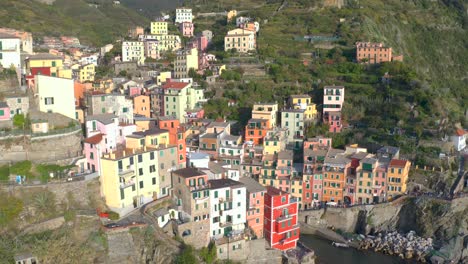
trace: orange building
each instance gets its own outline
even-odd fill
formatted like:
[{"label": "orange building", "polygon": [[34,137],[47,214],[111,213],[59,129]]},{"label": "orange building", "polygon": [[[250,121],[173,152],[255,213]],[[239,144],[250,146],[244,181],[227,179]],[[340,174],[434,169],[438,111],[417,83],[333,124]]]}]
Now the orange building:
[{"label": "orange building", "polygon": [[324,162],[323,173],[323,190],[322,201],[327,202],[335,202],[342,205],[344,201],[343,192],[345,188],[346,179],[348,175],[348,171],[351,165],[351,160],[344,156],[344,151],[334,149],[330,149]]},{"label": "orange building", "polygon": [[251,118],[248,122],[246,126],[245,133],[245,141],[251,141],[255,144],[263,145],[263,140],[267,134],[267,132],[270,127],[270,121],[266,119],[257,119]]},{"label": "orange building", "polygon": [[186,161],[186,147],[185,128],[180,125],[180,121],[178,119],[170,117],[162,117],[159,121],[159,128],[164,129],[169,131],[169,140],[170,144],[174,144],[177,145],[178,163],[180,167],[185,167]]},{"label": "orange building", "polygon": [[359,62],[363,62],[372,64],[384,62],[388,62],[392,61],[392,47],[386,47],[381,43],[361,42],[357,42],[356,45],[357,55],[356,60]]},{"label": "orange building", "polygon": [[74,92],[75,102],[75,106],[82,106],[84,102],[84,96],[85,92],[92,89],[92,84],[90,83],[80,83],[75,81],[74,84]]},{"label": "orange building", "polygon": [[406,160],[392,159],[388,166],[387,176],[388,198],[392,198],[398,195],[405,193],[407,188],[407,183],[411,162]]},{"label": "orange building", "polygon": [[151,117],[150,97],[146,95],[139,95],[134,97],[133,96],[134,114],[144,115],[143,116],[150,118],[148,117]]},{"label": "orange building", "polygon": [[265,187],[260,184],[255,180],[249,177],[242,177],[239,181],[245,185],[247,190],[248,199],[246,219],[247,224],[250,230],[254,233],[257,238],[261,238],[265,235],[263,234],[264,216],[264,195],[266,191]]}]

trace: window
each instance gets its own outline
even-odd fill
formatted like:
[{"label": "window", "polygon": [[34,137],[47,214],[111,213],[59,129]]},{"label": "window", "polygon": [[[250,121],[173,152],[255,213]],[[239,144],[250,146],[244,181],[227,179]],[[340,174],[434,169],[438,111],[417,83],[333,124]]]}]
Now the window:
[{"label": "window", "polygon": [[46,97],[45,100],[45,105],[53,105],[54,103],[54,98],[52,97]]},{"label": "window", "polygon": [[4,116],[5,114],[4,110],[0,110],[0,116]]},{"label": "window", "polygon": [[152,165],[149,167],[150,173],[151,173],[156,171],[155,166],[156,165]]},{"label": "window", "polygon": [[140,181],[139,183],[140,189],[144,188],[143,181]]},{"label": "window", "polygon": [[141,168],[139,168],[139,174],[140,176],[143,175],[143,169]]},{"label": "window", "polygon": [[[94,153],[92,151],[90,154],[90,159],[94,159]],[[1,112],[0,111],[0,113],[1,113]]]},{"label": "window", "polygon": [[217,198],[218,198],[218,191],[215,191],[214,193],[214,197]]},{"label": "window", "polygon": [[142,161],[142,155],[138,155],[138,162],[141,163]]},{"label": "window", "polygon": [[152,184],[155,185],[156,185],[156,177],[153,177],[152,180]]},{"label": "window", "polygon": [[150,152],[150,160],[154,160],[154,152]]}]

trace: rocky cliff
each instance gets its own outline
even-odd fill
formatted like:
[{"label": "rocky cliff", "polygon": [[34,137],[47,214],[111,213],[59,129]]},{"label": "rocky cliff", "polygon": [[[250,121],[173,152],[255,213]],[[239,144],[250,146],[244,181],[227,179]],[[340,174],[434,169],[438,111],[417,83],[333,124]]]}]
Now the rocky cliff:
[{"label": "rocky cliff", "polygon": [[312,211],[308,211],[301,213],[301,219],[311,225],[323,227],[333,227],[347,232],[369,234],[378,232],[395,231],[406,233],[412,230],[422,237],[430,237],[434,239],[435,255],[447,261],[451,260],[455,263],[468,263],[468,197],[461,198],[448,201],[424,197],[409,197],[387,204],[371,205],[355,207],[346,209],[330,208],[324,210]]}]

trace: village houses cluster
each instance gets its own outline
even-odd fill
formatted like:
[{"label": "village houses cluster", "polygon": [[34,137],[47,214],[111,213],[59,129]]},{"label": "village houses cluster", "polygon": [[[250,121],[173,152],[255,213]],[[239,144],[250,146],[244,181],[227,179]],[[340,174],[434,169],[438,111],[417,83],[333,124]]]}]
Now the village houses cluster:
[{"label": "village houses cluster", "polygon": [[[83,156],[77,164],[81,172],[97,174],[101,183],[100,192],[108,207],[123,216],[149,202],[160,199],[170,199],[174,205],[154,212],[160,226],[166,229],[170,220],[175,220],[178,233],[185,242],[201,247],[215,240],[220,259],[231,249],[231,258],[237,253],[241,256],[248,243],[245,237],[264,237],[271,247],[281,250],[294,249],[299,238],[298,212],[322,206],[349,206],[387,201],[405,193],[411,162],[400,157],[399,149],[390,145],[369,149],[356,145],[349,145],[344,149],[332,148],[332,138],[323,137],[307,138],[305,130],[320,119],[329,126],[329,132],[340,133],[345,126],[342,116],[346,88],[342,86],[324,86],[323,91],[323,108],[319,113],[313,98],[306,94],[292,95],[283,108],[277,102],[258,102],[253,105],[251,118],[243,128],[236,121],[204,119],[203,105],[206,101],[203,88],[190,78],[190,71],[201,73],[209,68],[217,77],[226,69],[226,65],[218,64],[214,55],[206,52],[214,36],[208,29],[195,36],[192,9],[178,8],[175,14],[175,22],[180,32],[170,32],[168,17],[151,22],[149,35],[140,26],[130,30],[128,35],[134,40],[122,41],[122,56],[113,58],[114,72],[138,73],[138,77],[124,78],[95,79],[95,73],[102,57],[114,47],[111,43],[94,52],[82,47],[76,38],[46,38],[42,45],[50,48],[49,53],[34,53],[31,33],[8,29],[0,29],[0,63],[5,68],[13,66],[26,90],[8,94],[0,104],[0,121],[11,121],[15,114],[32,114],[32,133],[46,133],[55,128],[48,115],[57,115],[82,125],[84,131]],[[226,32],[224,47],[226,51],[248,52],[256,50],[256,36],[260,28],[259,23],[248,17],[239,17],[232,10],[227,17],[229,21],[235,19],[237,28]],[[393,57],[391,49],[375,43],[358,43],[357,61],[372,63],[400,59]],[[157,71],[145,67],[148,59],[159,60],[165,52],[175,52],[174,71]],[[182,48],[181,36],[190,38],[186,46]],[[465,137],[465,131],[457,131],[458,135]]]}]

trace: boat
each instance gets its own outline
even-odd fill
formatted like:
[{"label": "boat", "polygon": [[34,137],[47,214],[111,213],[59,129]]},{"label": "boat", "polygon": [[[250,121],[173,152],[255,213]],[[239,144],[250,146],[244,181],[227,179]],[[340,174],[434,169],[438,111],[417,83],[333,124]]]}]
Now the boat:
[{"label": "boat", "polygon": [[342,243],[332,242],[332,245],[336,247],[349,248],[349,245],[344,243]]}]

